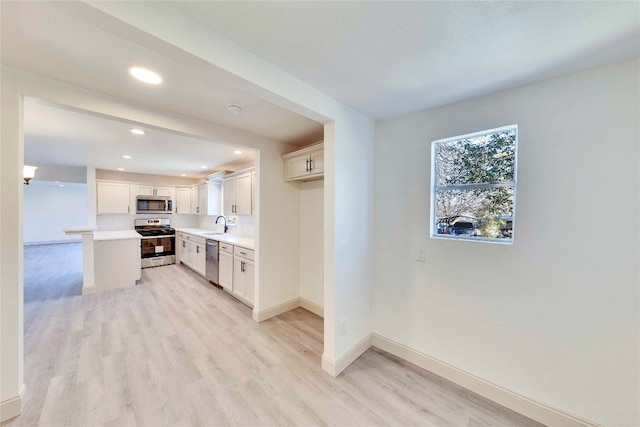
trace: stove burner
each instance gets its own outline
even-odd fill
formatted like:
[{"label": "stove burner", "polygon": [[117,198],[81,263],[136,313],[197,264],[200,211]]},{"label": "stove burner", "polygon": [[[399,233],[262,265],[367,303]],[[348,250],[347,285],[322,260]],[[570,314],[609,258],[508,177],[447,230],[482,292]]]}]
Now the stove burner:
[{"label": "stove burner", "polygon": [[165,229],[137,229],[136,231],[142,236],[148,237],[159,236],[164,236],[173,235],[175,234],[175,230],[171,228],[167,228]]},{"label": "stove burner", "polygon": [[139,233],[142,237],[158,237],[174,235],[176,231],[170,227],[170,219],[144,219],[142,220],[135,220],[135,231]]}]

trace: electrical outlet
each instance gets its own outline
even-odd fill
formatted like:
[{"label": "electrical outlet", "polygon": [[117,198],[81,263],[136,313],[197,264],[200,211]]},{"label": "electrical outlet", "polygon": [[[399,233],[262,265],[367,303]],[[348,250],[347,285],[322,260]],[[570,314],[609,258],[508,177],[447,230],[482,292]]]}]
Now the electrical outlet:
[{"label": "electrical outlet", "polygon": [[423,246],[419,246],[415,248],[415,259],[416,261],[425,262],[425,247]]},{"label": "electrical outlet", "polygon": [[339,322],[338,327],[338,331],[339,335],[345,335],[347,332],[347,323],[346,319],[343,319]]}]

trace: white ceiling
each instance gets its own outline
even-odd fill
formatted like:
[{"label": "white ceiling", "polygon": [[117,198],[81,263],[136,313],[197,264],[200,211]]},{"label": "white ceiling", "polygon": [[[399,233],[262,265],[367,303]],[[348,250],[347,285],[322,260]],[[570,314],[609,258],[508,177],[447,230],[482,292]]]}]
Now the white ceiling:
[{"label": "white ceiling", "polygon": [[[238,147],[215,143],[172,133],[166,131],[65,108],[32,98],[25,98],[24,107],[25,148],[24,155],[26,164],[39,165],[72,166],[93,166],[100,169],[115,170],[122,168],[127,172],[174,176],[200,177],[221,169],[235,169],[239,166],[255,161],[254,150],[241,149],[242,154],[234,154]],[[145,135],[134,135],[129,131],[133,128],[144,130]],[[126,160],[123,155],[132,156]]]},{"label": "white ceiling", "polygon": [[590,1],[438,1],[262,2],[211,2],[171,1],[166,4],[321,91],[375,119],[413,112],[508,88],[588,69],[640,55],[640,1]]},{"label": "white ceiling", "polygon": [[[209,70],[210,66],[192,57],[155,51],[139,41],[136,30],[122,26],[85,4],[68,2],[11,2],[1,1],[1,63],[167,111],[211,121],[230,128],[238,129],[272,139],[302,146],[323,139],[323,125],[268,102],[234,86]],[[89,165],[112,170],[122,166],[129,172],[177,175],[183,173],[202,176],[212,169],[231,162],[235,164],[253,160],[253,153],[245,152],[240,162],[228,146],[182,137],[156,129],[136,141],[136,149],[127,149],[127,143],[133,141],[133,135],[122,135],[122,129],[129,129],[121,123],[34,101],[25,104],[25,162],[30,164]],[[128,73],[128,67],[141,64],[154,68],[164,79],[162,85],[156,87],[137,82]],[[241,115],[233,115],[225,108],[229,103],[243,106]],[[120,155],[132,150],[134,159],[124,163]],[[199,169],[206,158],[207,171]]]},{"label": "white ceiling", "polygon": [[[412,112],[622,60],[640,56],[640,2],[426,2],[323,2],[288,2],[183,1],[164,2],[164,6],[213,31],[338,100],[376,119]],[[323,138],[320,124],[252,95],[231,83],[214,66],[82,2],[1,2],[1,63],[145,105],[214,122],[226,126],[302,146]],[[118,159],[130,138],[121,140],[122,129],[95,116],[90,118],[71,110],[53,111],[54,106],[35,103],[27,108],[50,109],[35,121],[28,117],[36,111],[26,110],[26,160],[35,163],[36,156],[46,157],[51,165],[66,161],[89,162],[91,153],[110,148],[99,159]],[[130,172],[191,170],[190,159],[176,160],[182,146],[189,143],[171,134],[163,136],[156,128],[153,140],[164,142],[167,155],[156,164],[128,162]],[[131,65],[145,65],[161,73],[165,81],[158,88],[134,82],[126,71]],[[245,108],[240,116],[231,115],[225,108],[228,103],[239,103]],[[113,163],[103,168],[120,167]]]}]

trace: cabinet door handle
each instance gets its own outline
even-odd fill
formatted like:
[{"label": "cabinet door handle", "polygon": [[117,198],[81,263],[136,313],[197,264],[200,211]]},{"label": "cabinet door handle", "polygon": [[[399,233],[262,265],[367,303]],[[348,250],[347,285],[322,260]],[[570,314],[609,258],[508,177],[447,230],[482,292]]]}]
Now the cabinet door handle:
[{"label": "cabinet door handle", "polygon": [[199,246],[196,247],[197,251],[195,252],[199,253]]},{"label": "cabinet door handle", "polygon": [[186,247],[186,243],[184,240],[182,243],[182,247],[185,248]]},{"label": "cabinet door handle", "polygon": [[238,252],[241,254],[246,256],[246,252]]},{"label": "cabinet door handle", "polygon": [[311,157],[309,160],[309,172],[312,172],[313,169],[313,165]]}]

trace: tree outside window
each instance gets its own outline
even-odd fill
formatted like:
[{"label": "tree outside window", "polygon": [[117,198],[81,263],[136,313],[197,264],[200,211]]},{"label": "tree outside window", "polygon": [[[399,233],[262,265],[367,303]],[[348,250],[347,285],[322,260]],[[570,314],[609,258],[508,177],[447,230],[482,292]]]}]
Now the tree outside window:
[{"label": "tree outside window", "polygon": [[513,242],[513,226],[516,184],[516,166],[517,124],[506,127],[434,141],[432,145],[432,237],[450,237],[509,243]]}]

